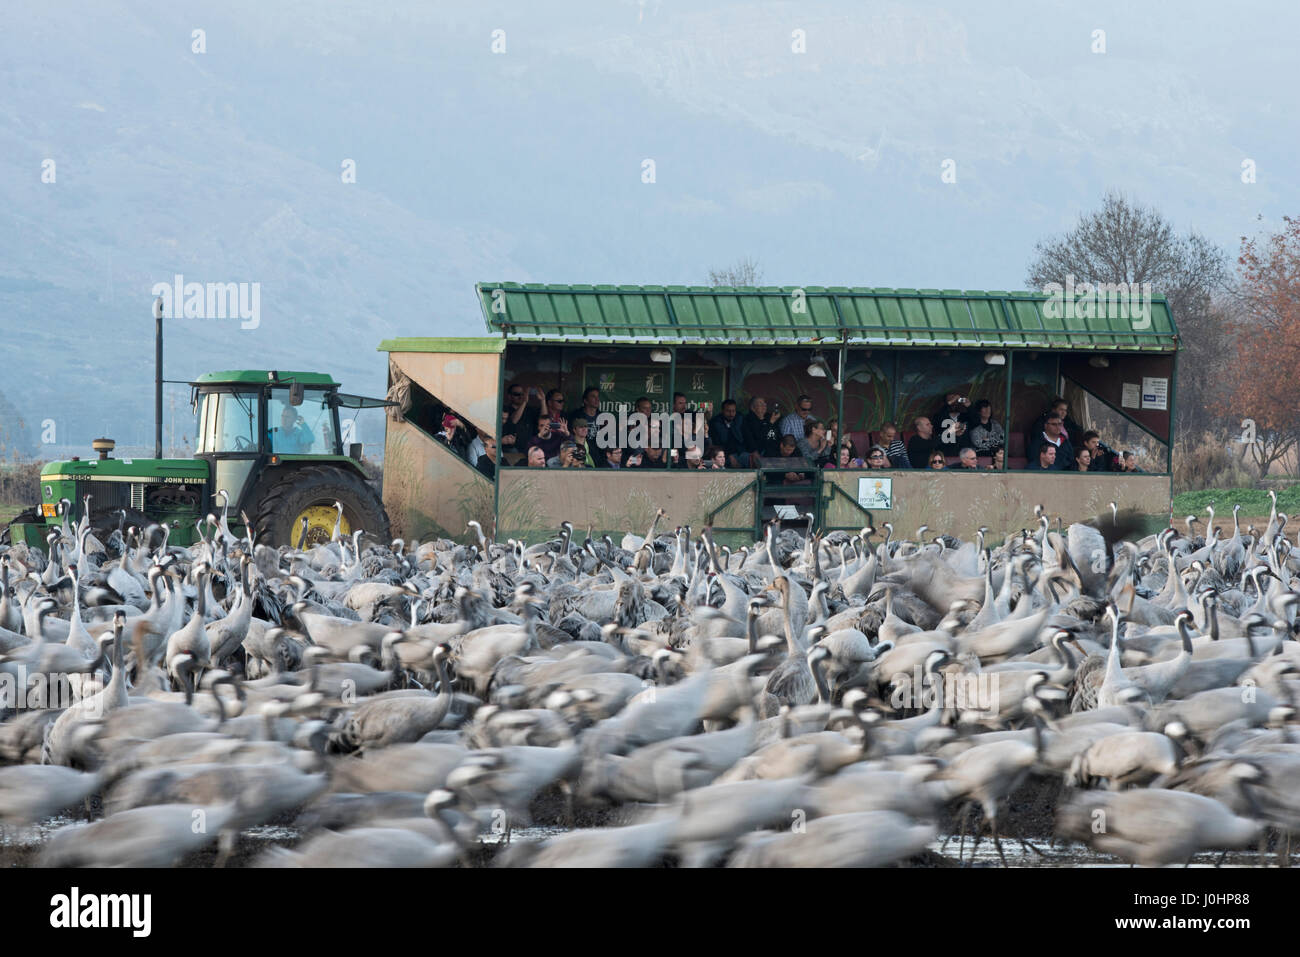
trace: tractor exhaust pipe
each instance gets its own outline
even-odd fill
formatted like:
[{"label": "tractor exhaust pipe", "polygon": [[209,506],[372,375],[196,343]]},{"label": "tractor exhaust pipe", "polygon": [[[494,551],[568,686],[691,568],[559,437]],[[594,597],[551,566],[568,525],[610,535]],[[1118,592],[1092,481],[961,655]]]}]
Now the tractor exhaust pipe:
[{"label": "tractor exhaust pipe", "polygon": [[162,459],[163,401],[163,301],[159,296],[155,301],[153,308],[155,323],[155,443],[154,459]]}]

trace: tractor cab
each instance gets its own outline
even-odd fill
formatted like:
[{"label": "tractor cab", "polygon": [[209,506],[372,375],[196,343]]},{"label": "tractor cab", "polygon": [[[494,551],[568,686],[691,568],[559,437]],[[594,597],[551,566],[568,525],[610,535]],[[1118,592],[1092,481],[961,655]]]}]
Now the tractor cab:
[{"label": "tractor cab", "polygon": [[207,373],[191,383],[198,414],[196,458],[210,462],[213,489],[229,492],[232,514],[237,518],[260,476],[269,468],[287,461],[299,461],[298,457],[342,456],[336,400],[338,385],[327,374],[246,370]]},{"label": "tractor cab", "polygon": [[342,455],[338,410],[341,401],[337,385],[329,376],[313,373],[246,372],[210,372],[192,383],[199,418],[197,455],[214,460],[267,455]]}]

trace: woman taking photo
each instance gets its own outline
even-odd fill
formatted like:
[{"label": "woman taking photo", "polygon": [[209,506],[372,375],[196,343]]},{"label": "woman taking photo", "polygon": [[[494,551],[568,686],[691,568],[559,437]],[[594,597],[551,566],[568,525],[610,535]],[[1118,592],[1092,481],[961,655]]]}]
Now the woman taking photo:
[{"label": "woman taking photo", "polygon": [[816,467],[820,468],[835,461],[835,452],[833,444],[827,439],[827,429],[825,424],[819,420],[809,418],[805,424],[805,438],[797,440],[797,447],[800,454]]}]

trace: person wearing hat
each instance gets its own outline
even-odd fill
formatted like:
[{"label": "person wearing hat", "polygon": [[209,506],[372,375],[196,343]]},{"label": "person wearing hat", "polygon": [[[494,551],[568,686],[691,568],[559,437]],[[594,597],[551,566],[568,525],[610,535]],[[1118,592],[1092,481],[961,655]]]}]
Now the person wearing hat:
[{"label": "person wearing hat", "polygon": [[570,419],[570,426],[576,447],[575,456],[579,463],[586,467],[599,467],[604,465],[604,458],[603,451],[596,447],[594,442],[590,440],[591,424],[587,419],[581,416]]},{"label": "person wearing hat", "polygon": [[443,415],[442,423],[443,429],[434,436],[446,445],[460,457],[465,458],[468,448],[468,437],[462,428],[459,418],[449,411]]}]

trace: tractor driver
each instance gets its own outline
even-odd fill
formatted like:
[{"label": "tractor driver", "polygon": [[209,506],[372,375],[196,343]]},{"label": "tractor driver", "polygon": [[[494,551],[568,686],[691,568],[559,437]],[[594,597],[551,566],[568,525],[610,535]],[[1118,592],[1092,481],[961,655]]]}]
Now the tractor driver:
[{"label": "tractor driver", "polygon": [[270,429],[271,448],[274,452],[294,454],[311,452],[314,444],[314,439],[311,429],[303,418],[292,405],[286,404],[282,409],[279,428]]}]

